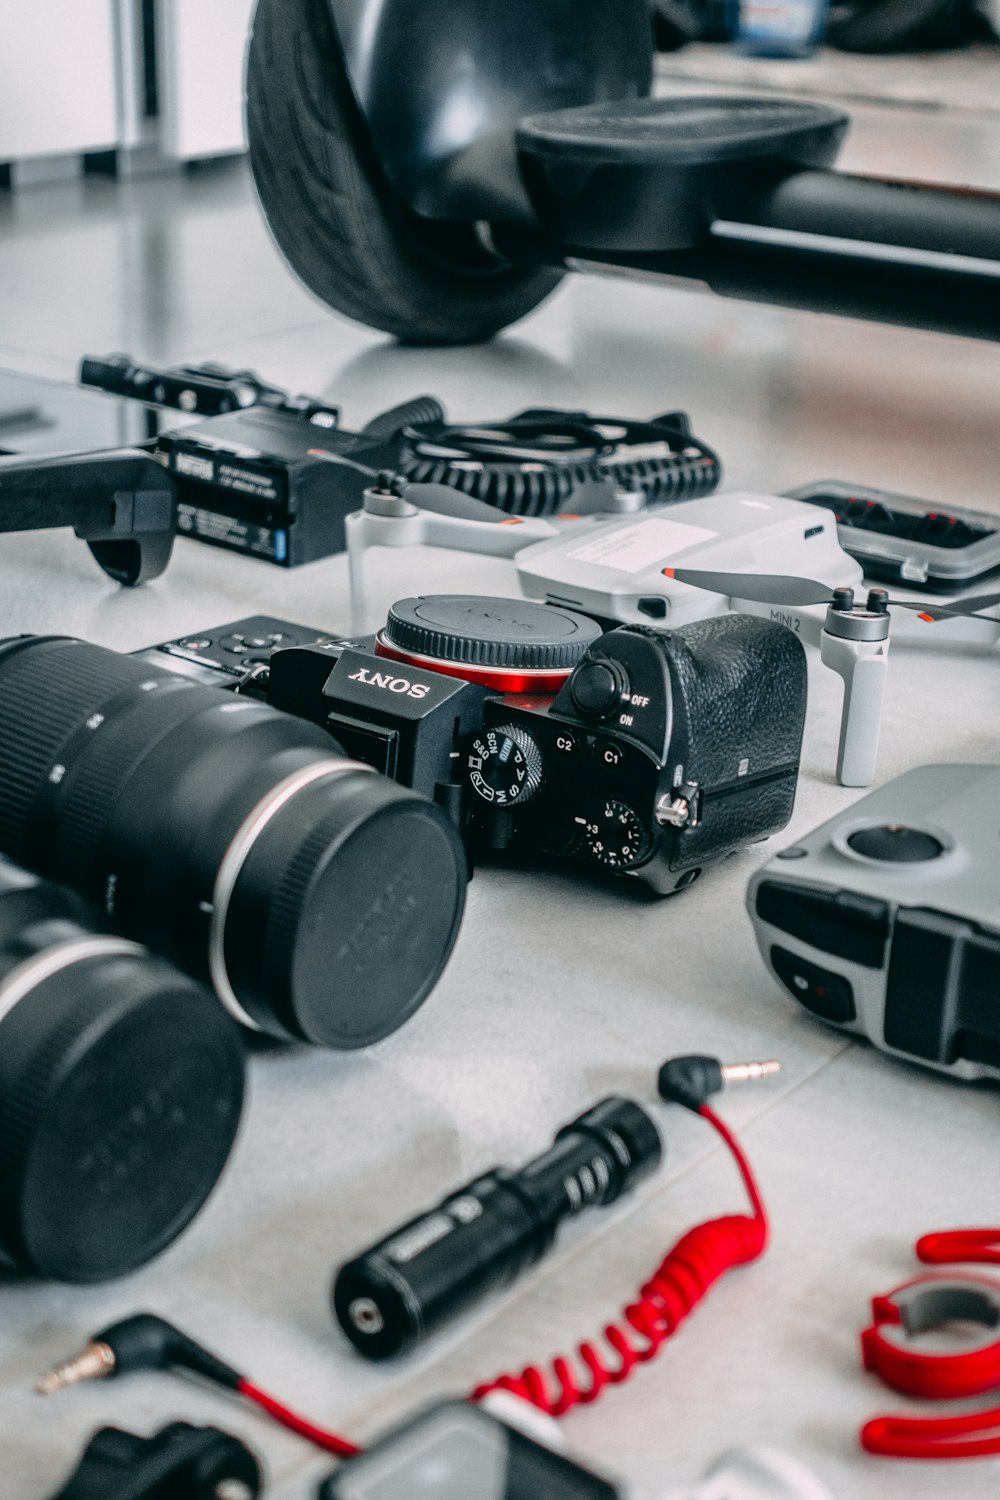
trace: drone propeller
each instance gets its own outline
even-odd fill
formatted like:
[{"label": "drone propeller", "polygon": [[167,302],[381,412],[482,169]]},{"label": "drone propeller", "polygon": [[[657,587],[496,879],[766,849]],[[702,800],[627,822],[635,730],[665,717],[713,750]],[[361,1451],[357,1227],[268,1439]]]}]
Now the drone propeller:
[{"label": "drone propeller", "polygon": [[983,611],[991,609],[1000,604],[1000,593],[968,596],[961,599],[954,605],[948,607],[951,613],[960,614],[964,616],[977,616]]},{"label": "drone propeller", "polygon": [[[680,582],[723,595],[776,606],[797,607],[840,603],[851,590],[836,590],[815,580],[783,575],[720,572],[680,568],[665,568],[663,574]],[[885,606],[913,610],[929,621],[959,618],[975,617],[979,611],[1000,603],[1000,594],[973,597],[948,606],[919,601],[901,600],[884,595]]]},{"label": "drone propeller", "polygon": [[757,602],[790,607],[831,603],[832,593],[830,586],[814,580],[782,575],[732,573],[680,568],[665,568],[665,575],[684,583],[729,597],[745,598]]},{"label": "drone propeller", "polygon": [[406,502],[422,510],[453,519],[499,524],[509,521],[509,517],[494,506],[447,485],[436,483],[412,483],[404,486],[403,497]]},{"label": "drone propeller", "polygon": [[[403,499],[420,509],[451,518],[484,522],[491,524],[511,524],[512,520],[520,520],[497,506],[449,485],[433,482],[411,482],[403,487]],[[573,516],[606,515],[611,518],[607,499],[608,485],[595,484],[589,488],[584,484],[573,498]]]}]

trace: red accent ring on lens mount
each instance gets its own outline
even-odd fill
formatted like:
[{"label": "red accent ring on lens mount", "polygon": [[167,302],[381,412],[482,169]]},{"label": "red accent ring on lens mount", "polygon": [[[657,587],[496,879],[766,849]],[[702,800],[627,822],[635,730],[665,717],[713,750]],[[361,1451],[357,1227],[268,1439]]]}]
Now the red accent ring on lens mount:
[{"label": "red accent ring on lens mount", "polygon": [[416,653],[402,651],[387,641],[382,630],[376,636],[375,653],[379,656],[477,684],[501,694],[529,694],[535,696],[555,696],[573,671],[572,666],[557,670],[547,669],[515,669],[456,663]]}]

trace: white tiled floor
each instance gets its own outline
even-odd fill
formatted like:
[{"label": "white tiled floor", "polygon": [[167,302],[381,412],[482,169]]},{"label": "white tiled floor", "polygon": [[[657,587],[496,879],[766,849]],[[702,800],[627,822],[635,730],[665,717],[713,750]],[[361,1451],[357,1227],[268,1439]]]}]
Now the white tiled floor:
[{"label": "white tiled floor", "polygon": [[[540,1151],[563,1120],[614,1089],[649,1097],[658,1061],[677,1050],[782,1057],[783,1079],[727,1099],[725,1113],[741,1126],[774,1211],[774,1244],[765,1262],[723,1283],[654,1367],[567,1424],[568,1439],[596,1463],[627,1476],[644,1500],[694,1477],[725,1445],[754,1439],[779,1442],[810,1460],[842,1500],[985,1500],[997,1492],[994,1465],[929,1470],[865,1459],[854,1436],[864,1416],[899,1405],[859,1370],[857,1341],[869,1297],[909,1275],[918,1232],[1000,1216],[995,1144],[996,1097],[897,1066],[818,1027],[779,996],[759,963],[741,897],[763,848],[732,859],[687,894],[657,907],[548,871],[477,874],[458,951],[434,997],[407,1028],[362,1057],[273,1050],[254,1059],[254,1097],[238,1155],[220,1191],[190,1232],[157,1263],[125,1282],[90,1291],[12,1282],[0,1288],[0,1486],[5,1500],[33,1500],[54,1490],[87,1432],[107,1420],[146,1430],[174,1416],[210,1420],[243,1433],[266,1459],[276,1500],[305,1496],[327,1465],[221,1396],[154,1377],[68,1393],[44,1409],[29,1392],[30,1376],[116,1316],[147,1306],[190,1326],[264,1384],[362,1439],[420,1401],[573,1343],[618,1308],[688,1225],[741,1203],[732,1172],[697,1120],[664,1111],[670,1158],[656,1185],[615,1211],[571,1232],[545,1267],[399,1370],[367,1368],[349,1353],[325,1310],[328,1272],[348,1252],[474,1171]],[[543,402],[642,414],[682,405],[723,455],[733,486],[775,488],[830,474],[997,509],[998,350],[991,346],[714,301],[691,293],[579,279],[491,348],[429,352],[398,348],[329,314],[294,283],[270,246],[239,163],[176,179],[122,186],[95,181],[0,200],[0,365],[69,376],[83,351],[252,363],[267,377],[338,400],[348,426],[418,390],[438,393],[456,417],[488,416]],[[41,534],[0,538],[0,630],[70,630],[126,649],[260,609],[335,630],[348,625],[343,559],[288,573],[181,540],[165,578],[135,594],[114,591],[71,536]],[[996,759],[998,663],[990,656],[895,647],[879,777],[931,759]],[[420,550],[382,554],[372,569],[377,603],[417,591],[511,590],[508,567]],[[814,664],[802,783],[792,832],[808,828],[853,800],[831,777],[839,697],[833,678]],[[873,125],[870,148],[884,166],[894,143]]]}]

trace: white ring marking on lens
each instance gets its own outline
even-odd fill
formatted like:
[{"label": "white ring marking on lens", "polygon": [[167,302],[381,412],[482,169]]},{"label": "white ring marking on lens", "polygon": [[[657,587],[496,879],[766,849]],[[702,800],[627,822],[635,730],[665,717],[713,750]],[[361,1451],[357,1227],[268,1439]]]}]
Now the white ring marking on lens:
[{"label": "white ring marking on lens", "polygon": [[353,771],[374,772],[374,768],[362,762],[332,757],[302,769],[279,782],[252,810],[238,829],[218,869],[212,897],[213,912],[210,925],[208,958],[211,980],[223,1005],[238,1022],[256,1032],[265,1029],[246,1012],[235,993],[226,970],[224,951],[224,937],[229,905],[236,883],[255,842],[277,813],[300,791],[319,780]]},{"label": "white ring marking on lens", "polygon": [[123,955],[148,956],[147,950],[135,943],[110,936],[96,936],[88,938],[67,940],[25,960],[9,972],[0,985],[0,1021],[6,1018],[20,1000],[40,984],[69,966],[93,957]]}]

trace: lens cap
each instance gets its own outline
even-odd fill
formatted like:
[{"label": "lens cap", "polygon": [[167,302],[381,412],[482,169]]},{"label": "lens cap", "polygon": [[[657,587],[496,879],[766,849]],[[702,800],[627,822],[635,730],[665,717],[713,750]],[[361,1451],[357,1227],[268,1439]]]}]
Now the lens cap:
[{"label": "lens cap", "polygon": [[104,949],[58,968],[27,991],[3,1018],[0,1045],[0,1243],[21,1267],[59,1281],[87,1284],[122,1275],[146,1263],[176,1238],[202,1206],[218,1180],[234,1142],[243,1103],[245,1064],[239,1032],[212,995],[141,949],[107,937]]},{"label": "lens cap", "polygon": [[847,840],[848,845],[856,852],[870,859],[894,863],[914,863],[927,861],[938,857],[944,852],[944,844],[930,833],[900,825],[884,825],[863,828],[850,835]]},{"label": "lens cap", "polygon": [[411,1016],[436,984],[454,945],[464,907],[467,876],[465,853],[452,823],[433,802],[366,770],[353,769],[307,787],[267,826],[250,851],[233,890],[225,932],[225,968],[249,1015],[266,1014],[281,1021],[290,1037],[340,1049],[363,1047],[389,1034]]}]

